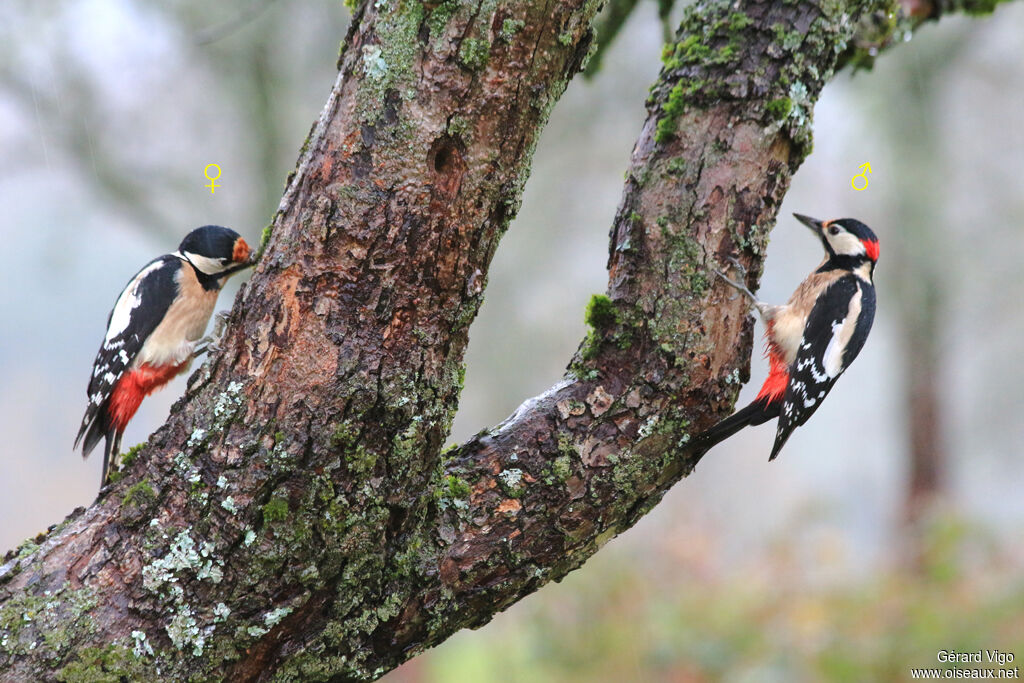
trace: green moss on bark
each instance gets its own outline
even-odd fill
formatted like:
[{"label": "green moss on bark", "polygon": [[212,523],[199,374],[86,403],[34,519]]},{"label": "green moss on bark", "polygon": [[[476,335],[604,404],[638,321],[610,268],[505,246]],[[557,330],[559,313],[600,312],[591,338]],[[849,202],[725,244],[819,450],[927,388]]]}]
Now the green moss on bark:
[{"label": "green moss on bark", "polygon": [[121,456],[120,461],[122,469],[127,469],[133,464],[141,450],[146,446],[146,442],[142,442],[131,447],[128,452]]},{"label": "green moss on bark", "polygon": [[[845,52],[857,26],[849,19],[875,8],[884,16],[892,4],[884,2],[823,3],[805,31],[778,22],[763,28],[757,26],[756,17],[734,11],[732,2],[719,1],[687,6],[675,41],[664,48],[662,82],[655,87],[651,102],[659,113],[655,141],[664,145],[672,140],[680,124],[681,117],[688,109],[722,105],[734,101],[757,99],[762,101],[768,118],[787,131],[794,144],[790,168],[794,170],[811,149],[811,112],[818,93],[836,65],[838,55]],[[755,50],[743,49],[749,44],[760,45]]]},{"label": "green moss on bark", "polygon": [[595,294],[591,298],[587,305],[585,313],[585,320],[586,324],[595,329],[601,329],[609,327],[617,323],[618,319],[614,303],[607,295],[601,294]]},{"label": "green moss on bark", "polygon": [[515,35],[521,31],[525,26],[525,22],[521,20],[506,18],[503,22],[501,30],[499,34],[500,39],[506,43],[510,43]]},{"label": "green moss on bark", "polygon": [[379,6],[380,15],[376,23],[377,42],[363,45],[360,63],[364,75],[358,92],[357,103],[360,121],[375,125],[383,115],[388,92],[395,91],[405,98],[416,76],[414,65],[421,49],[418,39],[418,32],[425,19],[425,6],[418,0],[395,0]]},{"label": "green moss on bark", "polygon": [[156,494],[152,487],[145,478],[130,487],[122,500],[122,507],[129,507],[144,508],[153,502],[156,498]]},{"label": "green moss on bark", "polygon": [[786,118],[792,109],[792,101],[787,97],[782,97],[771,101],[766,106],[766,111],[771,118],[779,120]]},{"label": "green moss on bark", "polygon": [[439,43],[447,28],[449,21],[460,5],[456,0],[447,0],[439,4],[431,10],[427,18],[427,24],[429,32],[430,41],[435,44]]},{"label": "green moss on bark", "polygon": [[91,588],[69,589],[69,583],[65,583],[57,590],[42,590],[37,594],[27,593],[8,599],[0,608],[0,671],[4,670],[10,657],[43,653],[49,660],[58,661],[64,657],[74,641],[93,632],[95,627],[90,613],[97,605],[95,593]]},{"label": "green moss on bark", "polygon": [[74,660],[56,673],[56,679],[64,683],[123,683],[127,681],[154,681],[163,679],[158,670],[151,666],[149,662],[126,645],[111,644],[103,647],[90,647],[82,649]]},{"label": "green moss on bark", "polygon": [[481,71],[486,67],[489,61],[491,44],[487,40],[480,38],[474,38],[470,37],[463,40],[458,53],[458,57],[461,64],[471,71]]},{"label": "green moss on bark", "polygon": [[288,517],[289,511],[289,507],[287,499],[279,497],[274,497],[263,506],[262,511],[263,522],[268,525],[277,522],[285,521]]}]

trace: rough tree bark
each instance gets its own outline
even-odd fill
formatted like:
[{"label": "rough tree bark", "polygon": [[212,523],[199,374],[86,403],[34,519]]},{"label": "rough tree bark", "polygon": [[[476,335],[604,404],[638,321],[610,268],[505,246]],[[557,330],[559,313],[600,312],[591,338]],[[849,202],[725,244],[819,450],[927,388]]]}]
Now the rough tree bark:
[{"label": "rough tree bark", "polygon": [[[910,25],[886,14],[897,7],[881,2],[705,2],[689,8],[648,103],[649,116],[633,153],[621,205],[611,231],[609,295],[595,298],[588,314],[593,327],[560,383],[500,424],[441,454],[458,397],[468,328],[480,304],[491,256],[516,210],[538,131],[590,48],[596,0],[362,3],[356,9],[334,90],[301,155],[251,281],[238,296],[221,351],[199,369],[166,423],[97,502],[9,556],[0,570],[0,680],[371,680],[465,626],[479,626],[513,602],[579,566],[606,541],[635,523],[689,467],[687,439],[730,409],[748,372],[752,328],[743,303],[709,277],[708,267],[739,254],[756,280],[767,235],[791,175],[809,150],[811,108],[839,61],[860,60]],[[933,6],[916,5],[916,20],[937,13]]]}]

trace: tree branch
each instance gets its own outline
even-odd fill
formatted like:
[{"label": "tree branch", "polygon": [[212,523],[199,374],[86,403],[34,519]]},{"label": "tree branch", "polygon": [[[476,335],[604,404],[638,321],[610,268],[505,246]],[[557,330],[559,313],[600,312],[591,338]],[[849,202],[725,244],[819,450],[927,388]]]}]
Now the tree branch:
[{"label": "tree branch", "polygon": [[519,598],[578,566],[608,539],[635,523],[690,466],[687,438],[730,409],[747,374],[753,330],[744,304],[708,276],[708,267],[733,254],[750,264],[754,286],[767,235],[791,176],[809,150],[811,109],[861,17],[882,3],[707,2],[689,8],[651,96],[611,235],[609,296],[594,299],[588,315],[593,327],[561,382],[494,429],[441,455],[459,393],[468,326],[480,305],[490,259],[517,206],[539,129],[589,49],[596,1],[460,3],[363,2],[353,19],[332,95],[299,160],[252,281],[239,294],[221,352],[192,376],[187,393],[115,487],[0,566],[0,680],[59,680],[224,678],[231,681],[372,679],[465,626],[480,625]]}]

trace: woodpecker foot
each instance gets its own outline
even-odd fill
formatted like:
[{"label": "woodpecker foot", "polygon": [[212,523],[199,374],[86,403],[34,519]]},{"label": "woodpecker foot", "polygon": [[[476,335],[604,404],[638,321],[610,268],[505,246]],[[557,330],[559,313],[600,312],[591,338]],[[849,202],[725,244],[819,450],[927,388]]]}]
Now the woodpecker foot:
[{"label": "woodpecker foot", "polygon": [[193,354],[194,359],[210,351],[218,351],[221,349],[220,344],[228,319],[230,315],[230,311],[220,311],[214,315],[214,322],[211,334],[204,337],[197,341]]},{"label": "woodpecker foot", "polygon": [[219,342],[225,330],[227,322],[230,316],[230,311],[226,310],[218,311],[214,316],[214,324],[213,331],[211,336],[214,337],[215,341]]},{"label": "woodpecker foot", "polygon": [[[753,305],[760,308],[760,303],[756,296],[743,284],[728,278],[725,274],[715,269],[711,270],[729,285],[746,296]],[[745,280],[747,273],[743,265],[736,259],[730,256],[725,259],[740,272],[740,279]]]},{"label": "woodpecker foot", "polygon": [[211,336],[206,336],[197,341],[193,351],[192,357],[196,358],[208,352],[212,348],[214,348],[214,341]]}]

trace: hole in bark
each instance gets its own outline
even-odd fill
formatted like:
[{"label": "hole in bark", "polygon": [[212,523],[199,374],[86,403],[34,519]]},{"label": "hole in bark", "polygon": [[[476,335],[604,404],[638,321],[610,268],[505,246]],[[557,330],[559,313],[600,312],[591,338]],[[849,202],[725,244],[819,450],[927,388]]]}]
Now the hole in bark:
[{"label": "hole in bark", "polygon": [[443,135],[434,141],[428,156],[428,160],[434,171],[443,175],[449,175],[463,171],[465,167],[462,156],[461,146],[458,140],[448,135]]},{"label": "hole in bark", "polygon": [[433,143],[427,160],[429,165],[438,176],[435,181],[435,188],[446,195],[454,196],[458,191],[466,167],[460,143],[456,139],[444,134]]},{"label": "hole in bark", "polygon": [[450,147],[443,147],[436,152],[434,159],[434,169],[439,173],[445,173],[452,157],[452,151]]},{"label": "hole in bark", "polygon": [[401,106],[401,96],[398,90],[394,89],[389,89],[385,95],[383,112],[382,117],[383,122],[388,126],[393,126],[399,121],[399,110]]}]

